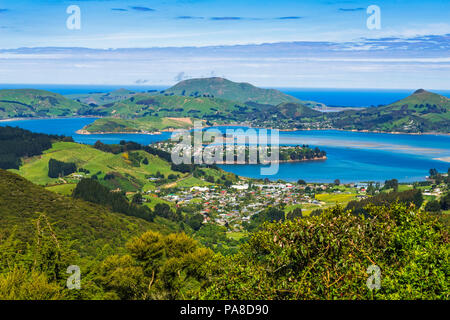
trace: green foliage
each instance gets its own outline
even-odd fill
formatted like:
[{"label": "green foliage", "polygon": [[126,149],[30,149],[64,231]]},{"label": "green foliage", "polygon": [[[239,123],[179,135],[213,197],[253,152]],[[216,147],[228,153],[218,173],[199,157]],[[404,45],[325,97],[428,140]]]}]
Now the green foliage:
[{"label": "green foliage", "polygon": [[368,214],[366,207],[369,204],[374,204],[380,206],[387,206],[398,201],[402,203],[413,203],[418,208],[420,208],[423,202],[423,197],[421,192],[418,188],[405,191],[401,192],[397,192],[393,191],[388,193],[380,193],[372,197],[367,198],[359,201],[350,201],[347,205],[347,209],[352,211],[356,214]]},{"label": "green foliage", "polygon": [[48,281],[47,277],[41,272],[35,271],[31,271],[21,268],[17,268],[5,274],[0,274],[0,300],[61,300],[67,298],[59,285]]},{"label": "green foliage", "polygon": [[201,228],[203,221],[204,217],[200,214],[193,214],[195,215],[191,215],[187,216],[186,221],[186,222],[190,227],[196,231],[197,231]]},{"label": "green foliage", "polygon": [[302,218],[303,217],[302,210],[300,207],[298,207],[293,210],[287,213],[286,215],[286,219],[293,220],[298,218]]},{"label": "green foliage", "polygon": [[[338,207],[326,211],[319,216],[278,223],[268,224],[250,239],[235,256],[220,259],[209,266],[216,272],[202,298],[207,299],[413,299],[449,299],[448,279],[449,269],[448,259],[449,247],[447,231],[427,214],[407,205],[397,203],[387,207],[367,207],[369,218],[355,215]],[[367,269],[372,264],[381,267],[381,290],[370,291],[366,284],[368,278]]]},{"label": "green foliage", "polygon": [[49,162],[48,167],[49,167],[48,171],[48,175],[50,178],[54,178],[63,177],[73,173],[77,171],[77,168],[75,163],[67,163],[53,159],[50,159]]},{"label": "green foliage", "polygon": [[100,184],[97,180],[91,179],[82,179],[77,185],[73,192],[73,197],[77,199],[82,199],[94,203],[103,205],[109,208],[113,211],[140,218],[152,222],[154,218],[154,215],[148,207],[139,205],[135,203],[129,203],[125,195],[119,192],[112,192],[107,188]]},{"label": "green foliage", "polygon": [[21,157],[30,157],[42,154],[43,151],[50,149],[54,140],[65,140],[72,139],[61,136],[40,134],[39,134],[18,128],[13,128],[8,126],[4,127],[0,126],[0,169],[18,169],[21,164]]},{"label": "green foliage", "polygon": [[425,210],[428,212],[440,212],[441,208],[439,201],[435,200],[430,200],[432,201],[427,202],[425,206]]},{"label": "green foliage", "polygon": [[252,216],[249,223],[247,223],[243,224],[246,229],[247,230],[251,232],[255,231],[261,227],[265,222],[284,221],[285,219],[285,214],[284,210],[282,210],[276,207],[270,207],[264,211],[259,213]]},{"label": "green foliage", "polygon": [[44,213],[53,231],[59,239],[61,235],[73,242],[73,248],[83,256],[96,256],[97,252],[107,244],[118,250],[131,237],[151,229],[156,230],[156,228],[167,233],[164,226],[157,226],[144,220],[126,216],[122,214],[114,213],[102,206],[71,198],[58,195],[32,183],[17,175],[0,169],[0,242],[14,234],[15,239],[20,239],[24,246],[36,241],[36,220]]},{"label": "green foliage", "polygon": [[200,247],[196,241],[183,234],[173,234],[166,236],[153,232],[148,232],[130,241],[127,246],[129,254],[124,256],[110,256],[98,268],[99,275],[96,280],[104,289],[109,297],[131,300],[132,299],[188,299],[197,296],[202,284],[206,280],[207,272],[205,264],[212,256],[212,251]]}]

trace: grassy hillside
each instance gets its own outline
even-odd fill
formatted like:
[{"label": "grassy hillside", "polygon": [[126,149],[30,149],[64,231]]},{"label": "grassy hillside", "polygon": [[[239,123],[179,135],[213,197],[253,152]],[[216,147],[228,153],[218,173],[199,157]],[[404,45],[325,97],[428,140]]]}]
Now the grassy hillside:
[{"label": "grassy hillside", "polygon": [[334,114],[330,114],[334,127],[344,129],[370,130],[405,132],[437,132],[450,133],[450,99],[443,96],[420,89],[408,97],[387,106],[367,108],[361,111],[345,111]]},{"label": "grassy hillside", "polygon": [[221,78],[216,77],[212,78],[192,79],[183,81],[165,91],[167,93],[173,93],[177,95],[188,96],[203,96],[205,95],[244,103],[250,101],[262,104],[266,104],[277,105],[284,102],[301,102],[297,99],[274,89],[262,89],[254,86],[248,83],[237,83]]},{"label": "grassy hillside", "polygon": [[[96,175],[103,184],[114,189],[119,188],[124,191],[135,191],[142,188],[146,190],[155,188],[154,184],[147,179],[148,175],[156,174],[158,171],[165,176],[177,173],[170,169],[170,164],[158,157],[147,153],[143,151],[136,151],[116,155],[98,150],[91,146],[74,143],[60,142],[53,144],[52,148],[44,152],[42,156],[34,157],[26,160],[19,170],[13,170],[17,173],[36,184],[47,186],[76,183],[78,179],[67,177],[55,179],[48,177],[48,164],[50,159],[66,162],[73,162],[80,168],[89,170],[91,174],[83,175],[88,176]],[[140,163],[133,162],[133,157],[142,158]],[[55,190],[60,191],[67,193],[64,187],[60,187]],[[141,163],[145,156],[148,160],[148,164]],[[114,178],[103,180],[108,174]]]},{"label": "grassy hillside", "polygon": [[282,103],[275,108],[276,112],[288,119],[297,119],[305,117],[311,117],[320,116],[323,114],[319,111],[316,111],[302,104],[298,103]]},{"label": "grassy hillside", "polygon": [[102,118],[98,120],[82,129],[90,133],[113,133],[136,132],[151,132],[175,129],[190,129],[193,125],[191,118],[169,118],[147,117],[129,120],[116,118]]},{"label": "grassy hillside", "polygon": [[[195,185],[210,184],[199,178],[195,178],[189,173],[183,173],[171,170],[171,164],[158,156],[150,154],[142,150],[137,150],[115,154],[99,150],[91,146],[68,142],[58,142],[53,144],[52,148],[46,151],[41,155],[26,159],[18,170],[9,170],[22,176],[36,184],[44,186],[49,190],[68,196],[82,177],[96,177],[101,184],[113,190],[119,189],[126,192],[146,191],[153,190],[158,187],[164,188],[175,187],[191,187]],[[48,174],[50,158],[67,163],[75,163],[78,169],[88,170],[90,173],[77,172],[68,176],[57,178],[50,178]],[[202,169],[213,176],[223,173],[216,170]]]},{"label": "grassy hillside", "polygon": [[[56,194],[36,185],[13,173],[0,169],[0,240],[5,240],[14,230],[16,238],[24,242],[32,242],[36,236],[36,221],[42,213],[47,219],[57,236],[74,242],[74,248],[82,254],[95,256],[106,244],[115,249],[122,246],[127,240],[148,230],[159,230],[167,232],[164,227],[155,223],[150,223],[143,220],[111,212],[104,207]],[[42,220],[42,224],[47,223]]]},{"label": "grassy hillside", "polygon": [[0,118],[35,117],[57,117],[78,115],[84,106],[78,102],[66,98],[62,95],[42,90],[24,89],[19,89],[15,90],[0,90]]},{"label": "grassy hillside", "polygon": [[164,117],[203,117],[206,115],[214,115],[217,117],[229,115],[233,111],[239,109],[235,102],[216,98],[200,97],[187,97],[172,95],[157,95],[140,93],[129,99],[115,103],[105,104],[92,110],[98,114],[109,115],[124,118],[131,118],[151,116]]}]

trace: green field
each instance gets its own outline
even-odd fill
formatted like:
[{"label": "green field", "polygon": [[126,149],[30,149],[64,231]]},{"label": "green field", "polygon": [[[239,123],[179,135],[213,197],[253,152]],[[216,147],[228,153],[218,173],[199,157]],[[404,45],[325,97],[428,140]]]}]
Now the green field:
[{"label": "green field", "polygon": [[64,181],[60,179],[56,179],[48,177],[48,163],[51,158],[65,162],[74,162],[78,168],[88,169],[90,172],[89,176],[99,173],[97,178],[102,179],[107,173],[116,173],[119,181],[119,186],[123,184],[121,189],[127,191],[134,191],[141,188],[145,190],[150,190],[155,188],[153,183],[148,182],[146,176],[157,173],[158,171],[166,176],[170,174],[176,174],[176,172],[172,171],[169,163],[156,156],[147,153],[143,151],[133,151],[146,158],[150,161],[148,165],[141,163],[139,167],[133,166],[127,153],[115,155],[98,150],[90,146],[67,142],[56,142],[52,148],[44,152],[44,154],[30,159],[26,159],[19,170],[10,170],[17,173],[36,184],[43,185],[53,185],[68,182],[77,182],[70,179],[64,178]]},{"label": "green field", "polygon": [[87,126],[83,129],[91,133],[115,133],[138,132],[152,132],[176,129],[188,129],[193,127],[193,121],[189,118],[168,118],[148,117],[129,120],[116,118],[102,118]]}]

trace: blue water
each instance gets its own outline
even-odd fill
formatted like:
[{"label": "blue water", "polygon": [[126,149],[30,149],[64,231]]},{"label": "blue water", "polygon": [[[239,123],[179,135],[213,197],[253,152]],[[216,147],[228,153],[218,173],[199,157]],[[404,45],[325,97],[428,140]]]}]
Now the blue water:
[{"label": "blue water", "polygon": [[169,139],[172,134],[165,132],[159,135],[131,134],[115,134],[99,135],[101,134],[83,135],[77,134],[76,131],[95,121],[98,118],[65,118],[63,119],[43,119],[25,120],[0,122],[0,126],[17,126],[24,129],[39,133],[63,135],[68,136],[72,136],[76,142],[80,143],[93,145],[97,141],[101,141],[108,144],[118,144],[121,140],[134,141],[141,144],[146,145],[156,142]]},{"label": "blue water", "polygon": [[[315,161],[291,163],[281,163],[277,175],[266,177],[272,180],[281,179],[289,181],[295,181],[302,179],[312,182],[331,182],[338,178],[343,182],[380,181],[395,178],[402,182],[424,180],[430,168],[435,168],[442,172],[446,172],[450,164],[432,158],[450,157],[450,136],[440,135],[399,135],[375,133],[366,133],[329,130],[313,130],[309,131],[280,132],[280,145],[297,145],[308,144],[312,146],[317,146],[327,152],[328,159],[324,161]],[[77,143],[93,144],[98,140],[108,144],[117,143],[123,140],[133,141],[143,144],[148,144],[170,138],[170,132],[159,135],[127,134],[95,135],[77,135],[75,131],[93,122],[96,118],[74,118],[70,119],[49,119],[0,122],[0,125],[18,126],[22,128],[36,132],[72,136]],[[260,174],[261,165],[222,165],[224,169],[242,176],[257,178],[267,178]],[[237,127],[220,127],[220,131]]]}]

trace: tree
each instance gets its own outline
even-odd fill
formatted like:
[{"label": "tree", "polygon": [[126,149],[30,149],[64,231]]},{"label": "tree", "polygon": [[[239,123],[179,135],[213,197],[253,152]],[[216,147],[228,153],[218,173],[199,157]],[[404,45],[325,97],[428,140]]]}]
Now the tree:
[{"label": "tree", "polygon": [[202,285],[206,280],[208,266],[206,262],[212,259],[213,254],[211,250],[200,247],[198,242],[189,237],[185,233],[172,234],[165,236],[157,232],[149,231],[131,240],[127,245],[128,254],[123,256],[113,255],[104,260],[98,268],[96,280],[104,289],[107,297],[129,300],[136,299],[150,300],[159,299],[185,299],[198,292]]},{"label": "tree", "polygon": [[440,205],[442,210],[449,210],[450,208],[450,192],[448,193],[440,199]]},{"label": "tree", "polygon": [[50,159],[48,165],[49,166],[48,171],[48,176],[51,178],[57,178],[61,176],[66,176],[73,173],[77,171],[77,167],[76,167],[75,163],[67,163],[53,159]]},{"label": "tree", "polygon": [[334,182],[335,185],[339,186],[340,184],[340,180],[339,179],[335,179]]},{"label": "tree", "polygon": [[285,217],[285,212],[275,207],[271,207],[266,211],[265,216],[265,220],[270,222],[279,221],[284,221]]},{"label": "tree", "polygon": [[297,182],[297,184],[302,185],[306,185],[306,181],[302,179],[299,179]]},{"label": "tree", "polygon": [[141,193],[135,193],[133,196],[132,200],[132,204],[138,205],[142,205],[143,203],[143,197]]},{"label": "tree", "polygon": [[391,188],[395,191],[399,190],[398,189],[398,186],[399,184],[397,179],[392,179],[390,180],[386,180],[385,183],[385,188],[387,189],[391,189]]},{"label": "tree", "polygon": [[427,203],[425,206],[425,210],[429,212],[440,212],[441,208],[440,202],[436,200],[432,200],[428,202]]},{"label": "tree", "polygon": [[[201,298],[230,300],[253,299],[261,300],[270,299],[328,299],[446,299],[448,292],[447,264],[441,263],[447,259],[448,251],[447,231],[441,225],[425,213],[408,205],[396,203],[388,207],[370,207],[368,217],[357,216],[338,207],[326,210],[319,216],[266,225],[263,229],[255,233],[236,255],[219,259],[213,264],[217,269]],[[373,263],[382,269],[382,284],[379,290],[370,290],[367,286],[368,275],[366,271]]]},{"label": "tree", "polygon": [[196,214],[188,217],[187,216],[186,222],[190,227],[196,231],[198,231],[201,227],[204,219],[202,214]]},{"label": "tree", "polygon": [[303,210],[299,207],[298,207],[293,210],[287,213],[286,218],[286,219],[291,220],[293,220],[297,218],[303,218],[302,211]]}]

